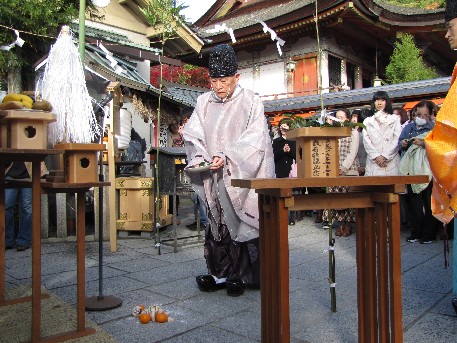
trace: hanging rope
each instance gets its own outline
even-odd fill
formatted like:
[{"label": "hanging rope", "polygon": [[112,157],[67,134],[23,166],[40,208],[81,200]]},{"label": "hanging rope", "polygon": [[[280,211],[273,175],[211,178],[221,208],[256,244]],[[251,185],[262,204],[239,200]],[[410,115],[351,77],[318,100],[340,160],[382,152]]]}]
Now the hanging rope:
[{"label": "hanging rope", "polygon": [[[329,240],[329,247],[331,247],[329,250],[329,275],[328,279],[330,287],[331,303],[331,310],[336,313],[336,275],[335,271],[336,267],[335,253],[334,250],[335,240],[332,236],[332,227],[334,218],[330,213],[331,219],[330,217]],[[322,51],[319,34],[318,15],[318,0],[315,0],[315,24],[317,41],[318,53],[318,87],[320,96],[321,110],[321,118],[325,123],[325,113],[326,111],[324,105],[322,82],[322,75],[321,71],[322,63]]]},{"label": "hanging rope", "polygon": [[318,17],[318,0],[316,0],[315,3],[315,22],[316,32],[318,51],[318,57],[317,55],[318,61],[318,88],[320,96],[321,110],[323,112],[325,112],[323,94],[322,89],[323,91],[322,84],[322,75],[321,71],[322,63],[322,51],[321,47],[319,34]]}]

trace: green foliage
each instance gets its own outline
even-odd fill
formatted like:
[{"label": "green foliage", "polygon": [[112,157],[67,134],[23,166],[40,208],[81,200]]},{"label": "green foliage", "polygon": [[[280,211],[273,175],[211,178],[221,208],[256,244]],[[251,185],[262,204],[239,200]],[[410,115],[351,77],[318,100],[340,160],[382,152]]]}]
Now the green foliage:
[{"label": "green foliage", "polygon": [[285,114],[283,115],[291,120],[286,119],[289,124],[290,128],[291,129],[307,127],[349,127],[353,128],[358,127],[365,128],[365,125],[361,123],[354,123],[350,121],[340,122],[334,120],[331,124],[327,122],[321,124],[318,120],[318,116],[313,116],[308,118],[304,118],[293,114]]},{"label": "green foliage", "polygon": [[386,0],[383,2],[391,3],[400,6],[428,9],[443,8],[445,7],[446,0]]},{"label": "green foliage", "polygon": [[413,37],[409,34],[404,34],[399,41],[395,42],[395,47],[393,53],[390,58],[390,62],[386,69],[386,76],[388,81],[393,84],[407,82],[431,79],[437,77],[437,74],[434,68],[428,67],[425,64],[421,55],[421,51],[415,44]]},{"label": "green foliage", "polygon": [[[10,71],[21,68],[24,76],[33,75],[33,71],[31,67],[37,60],[49,52],[50,47],[55,41],[60,29],[61,25],[68,25],[73,20],[78,17],[80,0],[9,0],[0,2],[0,24],[7,27],[0,26],[0,45],[8,45],[15,41],[16,37],[14,32],[10,28],[25,32],[20,32],[20,37],[26,41],[22,47],[15,46],[9,51],[0,51],[0,79],[5,78]],[[90,13],[95,14],[91,17],[97,18],[97,11],[93,6],[91,1],[87,0],[87,6]]]},{"label": "green foliage", "polygon": [[182,16],[180,16],[179,12],[184,9],[188,7],[183,5],[180,1],[172,0],[150,0],[146,8],[139,8],[143,13],[153,28],[157,28],[161,25],[163,25],[163,29],[161,33],[162,39],[162,43],[164,43],[169,39],[174,36],[177,28],[184,20]]}]

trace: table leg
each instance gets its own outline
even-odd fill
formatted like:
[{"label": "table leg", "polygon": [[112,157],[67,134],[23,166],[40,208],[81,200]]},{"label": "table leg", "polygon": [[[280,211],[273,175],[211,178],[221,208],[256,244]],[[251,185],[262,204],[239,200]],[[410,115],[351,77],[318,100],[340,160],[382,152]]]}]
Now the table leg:
[{"label": "table leg", "polygon": [[[177,198],[176,193],[174,193],[173,196],[173,243],[174,253],[178,252],[177,251],[177,219],[178,221],[177,214],[177,202],[176,204]],[[176,190],[176,186],[175,184],[175,188]]]},{"label": "table leg", "polygon": [[358,304],[358,317],[359,337],[358,339],[360,343],[369,343],[376,342],[377,336],[376,309],[376,254],[374,234],[374,208],[360,209],[358,215],[356,235],[357,272],[358,274],[357,280]]},{"label": "table leg", "polygon": [[5,167],[4,163],[0,163],[0,306],[4,302],[5,298],[5,224],[6,219],[5,216],[5,191],[4,187],[5,181],[4,177],[5,175]]},{"label": "table leg", "polygon": [[365,328],[364,321],[361,319],[365,318],[365,308],[364,293],[363,289],[364,285],[364,265],[363,261],[364,257],[364,238],[365,232],[364,228],[367,222],[366,217],[366,209],[357,209],[356,214],[356,257],[357,265],[356,263],[357,271],[357,292],[358,314],[358,341],[362,343],[365,336]]},{"label": "table leg", "polygon": [[77,192],[77,331],[83,331],[85,327],[85,192]]},{"label": "table leg", "polygon": [[32,164],[32,342],[36,342],[40,341],[41,333],[41,186],[40,182],[41,174],[41,161],[33,161]]},{"label": "table leg", "polygon": [[388,225],[389,239],[389,247],[390,283],[390,321],[392,341],[394,343],[399,343],[403,342],[402,310],[402,284],[401,265],[400,220],[400,209],[399,202],[388,204],[388,213],[389,221]]},{"label": "table leg", "polygon": [[387,231],[387,205],[383,203],[379,203],[376,207],[377,229],[376,236],[377,258],[377,311],[378,309],[377,318],[377,322],[379,326],[379,343],[386,343],[390,342],[389,317],[389,277],[388,273],[389,269],[388,262],[388,249],[387,242],[388,238]]},{"label": "table leg", "polygon": [[290,339],[289,286],[289,264],[288,241],[288,210],[285,204],[285,199],[283,198],[259,194],[260,224],[260,246],[261,302],[261,335],[263,343],[288,343]]}]

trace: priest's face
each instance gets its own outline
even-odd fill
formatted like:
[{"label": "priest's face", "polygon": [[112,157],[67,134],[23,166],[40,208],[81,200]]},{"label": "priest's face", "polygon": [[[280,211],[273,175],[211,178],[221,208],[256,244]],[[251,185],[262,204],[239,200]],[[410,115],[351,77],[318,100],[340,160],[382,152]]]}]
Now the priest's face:
[{"label": "priest's face", "polygon": [[236,74],[232,76],[223,77],[219,78],[211,78],[210,83],[211,81],[211,88],[213,91],[219,98],[224,100],[231,97],[238,82],[240,74]]},{"label": "priest's face", "polygon": [[457,18],[454,18],[447,23],[447,32],[445,36],[445,37],[448,41],[451,49],[457,49]]}]

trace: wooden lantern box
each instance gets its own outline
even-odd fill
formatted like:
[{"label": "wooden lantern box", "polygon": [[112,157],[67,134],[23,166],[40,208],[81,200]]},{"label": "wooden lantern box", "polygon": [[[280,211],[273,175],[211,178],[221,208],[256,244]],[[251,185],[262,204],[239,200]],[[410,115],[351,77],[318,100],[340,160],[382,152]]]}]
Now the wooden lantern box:
[{"label": "wooden lantern box", "polygon": [[70,183],[89,183],[98,182],[98,176],[99,170],[97,156],[98,151],[102,151],[106,148],[104,144],[90,144],[68,143],[56,144],[53,149],[65,150],[64,157],[64,170],[65,182]]},{"label": "wooden lantern box", "polygon": [[351,136],[351,127],[305,127],[294,129],[288,132],[286,137],[287,139],[296,141],[296,152],[297,174],[297,178],[320,177],[337,177],[339,174],[339,163],[338,140],[340,138]]},{"label": "wooden lantern box", "polygon": [[56,115],[50,112],[38,110],[22,109],[20,110],[7,110],[1,111],[3,115],[0,124],[0,143],[2,148],[27,149],[47,149],[47,139],[48,134],[47,125],[52,122],[56,122]]},{"label": "wooden lantern box", "polygon": [[[154,213],[155,212],[153,184],[155,178],[127,177],[118,177],[116,180],[116,187],[119,197],[119,204],[118,219],[116,225],[117,230],[138,231],[153,231]],[[161,226],[163,220],[167,220],[168,215],[168,196],[161,196],[161,206],[160,206],[158,222]]]}]

